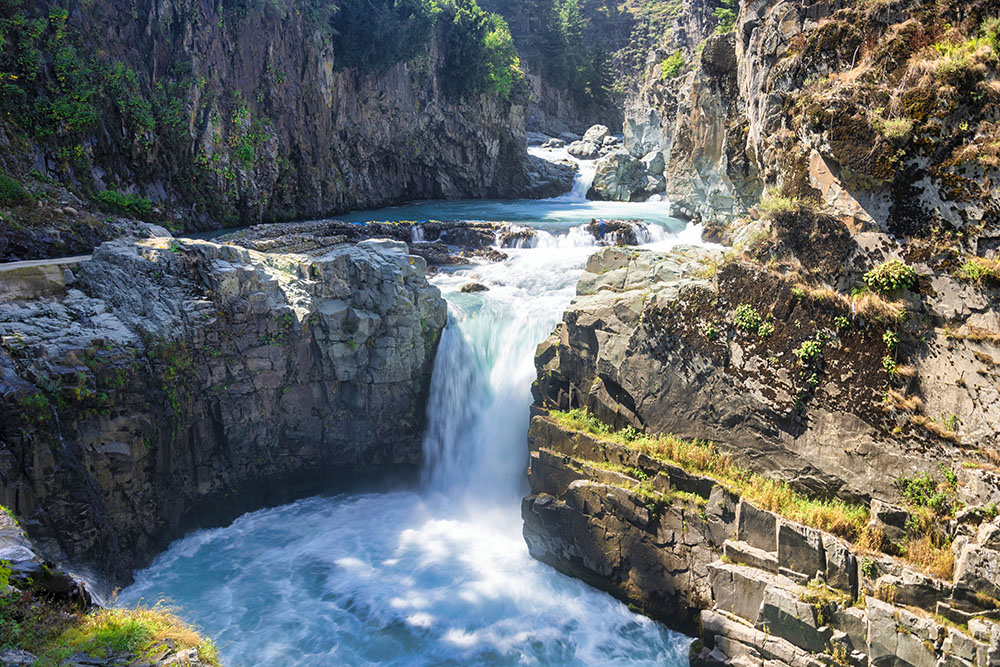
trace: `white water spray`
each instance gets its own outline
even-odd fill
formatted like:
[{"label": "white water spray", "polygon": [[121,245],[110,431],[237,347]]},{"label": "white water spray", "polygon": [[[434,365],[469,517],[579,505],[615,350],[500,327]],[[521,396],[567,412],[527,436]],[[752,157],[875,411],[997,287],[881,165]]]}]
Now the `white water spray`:
[{"label": "white water spray", "polygon": [[[526,437],[535,345],[547,336],[573,295],[576,281],[596,241],[578,222],[536,233],[532,248],[503,249],[510,259],[440,273],[433,280],[449,301],[449,321],[438,350],[429,402],[423,491],[318,497],[245,515],[227,527],[198,532],[173,544],[121,597],[125,603],[168,597],[219,642],[223,657],[232,664],[274,665],[399,664],[590,665],[594,664],[685,665],[688,640],[643,617],[630,613],[624,605],[531,559],[522,538],[519,503],[525,485]],[[664,248],[679,238],[652,224],[646,233]],[[473,279],[489,287],[487,292],[465,295],[459,288]]]}]

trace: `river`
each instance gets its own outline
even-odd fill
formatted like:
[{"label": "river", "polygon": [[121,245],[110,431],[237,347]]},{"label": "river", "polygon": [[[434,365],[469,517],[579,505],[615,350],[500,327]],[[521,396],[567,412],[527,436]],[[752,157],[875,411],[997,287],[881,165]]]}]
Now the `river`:
[{"label": "river", "polygon": [[[686,666],[689,639],[629,610],[623,603],[530,558],[521,535],[520,500],[526,491],[527,431],[534,349],[559,320],[595,242],[580,226],[592,218],[643,218],[650,226],[643,239],[651,248],[698,241],[698,230],[668,216],[665,202],[628,204],[588,202],[581,197],[592,171],[583,171],[572,194],[551,200],[427,202],[342,216],[345,220],[464,219],[516,221],[539,230],[529,247],[503,250],[510,257],[501,263],[480,263],[437,274],[432,280],[448,301],[449,317],[435,364],[429,403],[424,466],[420,488],[314,497],[246,514],[227,526],[193,533],[171,544],[117,599],[123,605],[165,599],[215,640],[228,665],[663,665]],[[486,292],[465,294],[459,288],[472,280],[490,287]]]}]

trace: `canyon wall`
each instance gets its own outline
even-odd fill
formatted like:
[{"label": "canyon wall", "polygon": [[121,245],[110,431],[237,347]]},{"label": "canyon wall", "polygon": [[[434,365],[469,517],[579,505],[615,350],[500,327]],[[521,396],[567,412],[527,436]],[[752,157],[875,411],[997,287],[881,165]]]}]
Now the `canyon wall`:
[{"label": "canyon wall", "polygon": [[900,250],[891,237],[878,233],[852,235],[836,217],[801,212],[764,219],[754,240],[734,239],[747,252],[682,246],[668,253],[609,247],[591,257],[563,320],[536,353],[535,413],[529,434],[531,495],[524,500],[525,537],[533,556],[627,600],[643,612],[701,637],[696,664],[813,664],[990,665],[1000,662],[1000,626],[994,624],[1000,591],[997,504],[1000,500],[997,356],[1000,352],[997,287],[942,272],[933,256],[917,262],[914,290],[891,298],[847,295],[810,284],[819,275],[835,284],[852,285],[871,262]]},{"label": "canyon wall", "polygon": [[106,242],[90,258],[7,270],[0,295],[0,501],[22,520],[41,553],[50,560],[89,566],[119,582],[179,533],[186,519],[219,503],[241,510],[239,498],[280,484],[323,480],[327,475],[374,465],[419,463],[424,407],[437,343],[447,315],[444,300],[426,280],[424,259],[408,255],[405,243],[371,240],[349,245],[341,237],[314,254],[263,253],[236,246],[163,237]]},{"label": "canyon wall", "polygon": [[[418,199],[518,195],[528,186],[524,166],[525,95],[521,92],[455,92],[454,77],[447,72],[449,35],[437,30],[425,42],[403,45],[417,54],[386,66],[362,68],[334,55],[341,38],[331,27],[332,16],[346,9],[306,0],[236,3],[140,0],[124,10],[119,3],[100,1],[41,6],[11,2],[0,17],[6,56],[0,64],[5,86],[0,134],[0,169],[41,191],[53,179],[88,197],[109,189],[119,193],[98,201],[109,209],[149,218],[168,213],[193,228],[312,217]],[[371,30],[385,18],[370,16]],[[383,53],[402,48],[391,43]],[[138,195],[139,202],[118,195]]]}]

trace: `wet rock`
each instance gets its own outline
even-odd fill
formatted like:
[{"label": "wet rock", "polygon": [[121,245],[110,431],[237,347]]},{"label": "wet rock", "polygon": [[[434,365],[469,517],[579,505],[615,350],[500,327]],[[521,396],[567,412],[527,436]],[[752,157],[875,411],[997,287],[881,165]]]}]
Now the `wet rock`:
[{"label": "wet rock", "polygon": [[528,227],[524,227],[516,225],[507,225],[501,231],[498,236],[498,244],[502,247],[506,248],[517,247],[527,247],[527,244],[536,236],[536,231]]},{"label": "wet rock", "polygon": [[462,286],[460,290],[463,293],[475,293],[487,291],[490,288],[480,283],[469,283]]},{"label": "wet rock", "polygon": [[568,161],[550,161],[538,156],[529,155],[527,164],[528,184],[520,194],[524,197],[531,198],[548,198],[558,196],[571,191],[577,170],[576,164]]}]

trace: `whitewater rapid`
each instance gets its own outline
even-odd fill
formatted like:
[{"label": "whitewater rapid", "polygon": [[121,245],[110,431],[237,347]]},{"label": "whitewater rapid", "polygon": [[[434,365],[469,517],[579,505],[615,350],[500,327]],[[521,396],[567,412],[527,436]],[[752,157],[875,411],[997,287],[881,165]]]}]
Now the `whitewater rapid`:
[{"label": "whitewater rapid", "polygon": [[[440,343],[431,385],[422,483],[418,489],[315,497],[245,515],[225,527],[200,531],[175,542],[120,595],[120,603],[151,602],[165,598],[217,640],[223,658],[231,665],[570,665],[686,665],[689,639],[629,610],[619,602],[530,558],[521,535],[520,500],[525,491],[526,439],[535,346],[549,334],[573,296],[578,276],[595,245],[578,210],[574,221],[521,222],[540,231],[524,248],[505,249],[507,261],[477,264],[438,274],[433,280],[449,303],[449,319]],[[642,233],[649,247],[664,248],[679,242],[697,242],[698,230],[668,219],[660,210],[658,220]],[[489,287],[487,292],[465,294],[460,288],[473,280]]]}]

